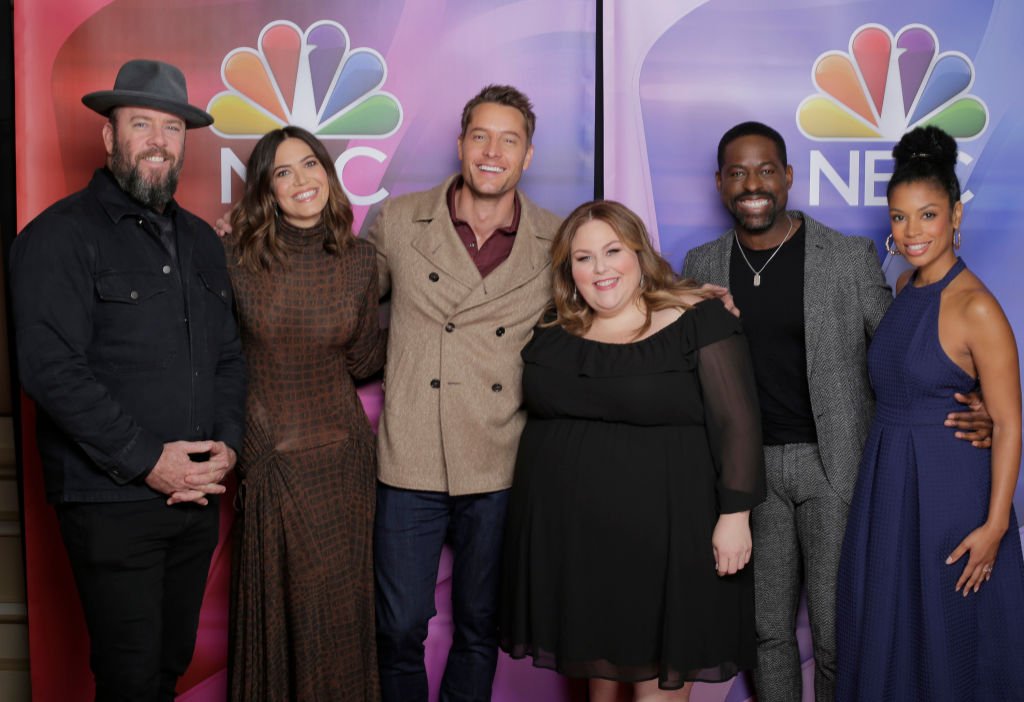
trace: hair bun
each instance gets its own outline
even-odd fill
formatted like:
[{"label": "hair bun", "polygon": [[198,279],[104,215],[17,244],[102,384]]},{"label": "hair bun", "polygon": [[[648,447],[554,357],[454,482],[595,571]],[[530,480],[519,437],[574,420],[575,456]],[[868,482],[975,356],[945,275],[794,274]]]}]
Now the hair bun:
[{"label": "hair bun", "polygon": [[955,139],[939,128],[932,126],[917,128],[905,134],[895,146],[892,152],[895,162],[895,168],[899,169],[914,159],[923,158],[933,160],[945,168],[954,169],[957,161],[958,149]]}]

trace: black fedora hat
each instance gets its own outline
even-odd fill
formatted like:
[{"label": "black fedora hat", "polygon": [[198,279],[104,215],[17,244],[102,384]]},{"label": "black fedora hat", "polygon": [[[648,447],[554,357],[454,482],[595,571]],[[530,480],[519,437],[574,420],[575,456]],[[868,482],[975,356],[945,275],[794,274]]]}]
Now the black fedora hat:
[{"label": "black fedora hat", "polygon": [[213,123],[214,119],[209,113],[188,103],[185,77],[178,67],[159,61],[142,59],[134,59],[125,63],[118,72],[113,90],[97,91],[83,96],[82,101],[87,107],[105,116],[114,108],[122,106],[146,107],[170,113],[182,118],[188,128],[205,127]]}]

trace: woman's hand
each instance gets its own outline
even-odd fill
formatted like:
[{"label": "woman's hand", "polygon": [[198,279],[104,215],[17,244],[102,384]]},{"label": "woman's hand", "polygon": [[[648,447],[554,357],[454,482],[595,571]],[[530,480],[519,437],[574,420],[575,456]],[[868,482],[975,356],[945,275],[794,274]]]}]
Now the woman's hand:
[{"label": "woman's hand", "polygon": [[990,579],[999,546],[1006,529],[987,523],[971,532],[954,550],[946,560],[947,565],[955,564],[966,552],[970,554],[968,561],[956,584],[956,591],[960,592],[962,587],[964,598],[972,591],[977,592],[983,582]]},{"label": "woman's hand", "polygon": [[751,557],[752,541],[749,523],[749,511],[738,512],[720,515],[713,534],[712,543],[715,560],[716,570],[719,576],[734,574],[746,566]]}]

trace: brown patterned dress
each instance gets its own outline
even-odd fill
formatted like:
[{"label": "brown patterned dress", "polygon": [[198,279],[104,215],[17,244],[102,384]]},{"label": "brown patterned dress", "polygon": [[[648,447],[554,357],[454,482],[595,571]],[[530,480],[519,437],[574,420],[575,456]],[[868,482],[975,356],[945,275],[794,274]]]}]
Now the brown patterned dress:
[{"label": "brown patterned dress", "polygon": [[279,232],[288,249],[286,266],[258,274],[239,267],[231,236],[225,242],[249,371],[246,437],[239,462],[241,511],[236,522],[231,631],[230,699],[243,702],[379,700],[373,604],[372,537],[376,469],[374,436],[353,382],[377,371],[384,361],[384,337],[378,326],[376,261],[373,246],[359,239],[336,256],[323,250],[323,229],[300,230],[281,225]]}]

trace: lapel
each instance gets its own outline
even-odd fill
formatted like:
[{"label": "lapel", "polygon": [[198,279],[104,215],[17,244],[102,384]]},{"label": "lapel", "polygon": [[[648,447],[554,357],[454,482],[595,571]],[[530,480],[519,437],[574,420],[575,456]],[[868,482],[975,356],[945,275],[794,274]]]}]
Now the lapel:
[{"label": "lapel", "polygon": [[519,191],[521,211],[519,228],[509,258],[483,279],[454,229],[446,202],[446,194],[452,180],[450,179],[432,193],[412,215],[412,223],[427,225],[420,235],[414,238],[411,245],[432,264],[468,288],[469,292],[454,311],[459,312],[488,303],[519,287],[544,271],[548,263],[552,232],[540,232],[535,221],[536,207]]},{"label": "lapel", "polygon": [[490,273],[486,278],[481,279],[477,276],[479,282],[459,307],[459,311],[464,311],[493,301],[528,282],[545,271],[549,262],[552,232],[543,233],[538,230],[533,218],[534,208],[520,192],[521,210],[520,223],[512,250],[507,260]]},{"label": "lapel", "polygon": [[430,198],[424,200],[411,215],[412,226],[425,225],[423,231],[411,241],[411,246],[422,255],[433,265],[468,288],[474,288],[481,283],[480,274],[454,229],[450,217],[446,201],[447,190],[453,180],[454,176],[430,193]]},{"label": "lapel", "polygon": [[814,366],[815,354],[820,336],[820,328],[828,312],[822,302],[830,278],[828,248],[830,241],[820,233],[817,223],[802,213],[797,213],[804,218],[805,229],[804,287],[803,292],[806,360],[808,379]]},{"label": "lapel", "polygon": [[726,287],[730,287],[730,272],[732,245],[735,237],[734,230],[731,229],[716,240],[711,265],[709,280]]}]

